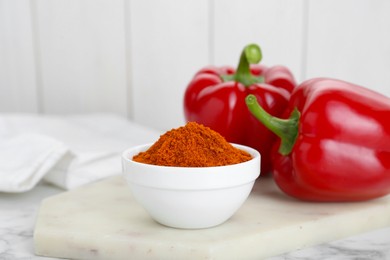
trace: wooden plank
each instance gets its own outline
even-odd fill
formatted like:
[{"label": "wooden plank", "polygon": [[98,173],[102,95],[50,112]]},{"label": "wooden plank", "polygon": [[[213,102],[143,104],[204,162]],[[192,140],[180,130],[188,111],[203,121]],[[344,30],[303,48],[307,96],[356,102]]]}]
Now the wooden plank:
[{"label": "wooden plank", "polygon": [[21,1],[0,1],[0,112],[38,112],[38,98],[36,88],[35,62],[34,57],[33,30],[31,20],[30,4],[31,2],[27,0]]},{"label": "wooden plank", "polygon": [[45,113],[82,113],[103,111],[126,115],[127,109],[126,67],[125,56],[124,0],[99,0],[71,1],[61,0],[57,1],[45,0],[37,0],[36,10],[41,59],[43,100],[43,108]]},{"label": "wooden plank", "polygon": [[263,59],[262,63],[271,66],[279,64],[287,66],[291,69],[297,80],[301,79],[302,67],[304,28],[303,24],[304,18],[304,1],[274,0],[243,0],[239,1],[233,0],[215,0],[214,31],[214,60],[216,65],[237,65],[240,53],[245,45],[252,42],[257,43],[261,46],[263,53]]},{"label": "wooden plank", "polygon": [[355,83],[372,89],[380,92],[390,97],[390,79],[389,75],[390,67],[390,15],[390,1],[384,0],[371,1],[369,0],[345,0],[343,1],[331,0],[325,1],[310,1],[309,32],[307,74],[307,78],[314,77],[330,77],[337,78]]},{"label": "wooden plank", "polygon": [[188,0],[189,1],[167,0],[165,1],[132,1],[129,6],[131,41],[127,44],[131,45],[131,60],[133,93],[134,117],[137,122],[160,129],[170,129],[184,124],[183,97],[186,86],[198,69],[208,64],[208,1]]}]

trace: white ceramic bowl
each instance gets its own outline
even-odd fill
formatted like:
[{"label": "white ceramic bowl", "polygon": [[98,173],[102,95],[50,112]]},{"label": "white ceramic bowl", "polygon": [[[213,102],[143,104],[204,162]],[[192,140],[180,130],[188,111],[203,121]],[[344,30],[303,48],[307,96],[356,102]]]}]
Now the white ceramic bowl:
[{"label": "white ceramic bowl", "polygon": [[123,174],[127,181],[133,195],[155,221],[167,226],[186,229],[195,229],[206,228],[218,225],[226,221],[237,211],[247,198],[254,184],[260,173],[260,154],[255,150],[245,146],[233,144],[237,148],[247,151],[253,158],[249,161],[233,165],[210,167],[177,167],[159,166],[134,162],[132,157],[142,151],[146,151],[152,144],[148,144],[135,147],[124,151],[122,155]]}]

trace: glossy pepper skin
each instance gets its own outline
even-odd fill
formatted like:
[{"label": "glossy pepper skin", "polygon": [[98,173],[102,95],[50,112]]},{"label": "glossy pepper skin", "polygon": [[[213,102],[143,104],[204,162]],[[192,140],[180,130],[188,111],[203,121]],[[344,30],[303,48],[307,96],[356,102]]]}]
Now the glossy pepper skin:
[{"label": "glossy pepper skin", "polygon": [[280,66],[268,67],[256,64],[261,60],[261,51],[258,46],[253,44],[245,47],[240,59],[237,70],[231,67],[206,67],[202,69],[195,75],[185,91],[184,100],[184,107],[185,117],[187,121],[194,121],[202,124],[220,133],[229,142],[246,145],[257,149],[261,154],[261,173],[270,172],[271,168],[270,157],[270,151],[277,137],[253,117],[246,106],[245,101],[245,97],[249,94],[255,95],[266,111],[276,116],[280,116],[287,107],[290,92],[296,86],[295,81],[291,73],[286,67]]},{"label": "glossy pepper skin", "polygon": [[281,141],[276,144],[273,151],[273,174],[275,181],[282,190],[289,195],[303,200],[316,201],[358,201],[367,200],[383,196],[390,193],[390,99],[380,94],[353,84],[337,80],[320,78],[306,81],[296,88],[292,94],[286,114],[291,116],[286,120],[268,117],[256,103],[255,97],[249,95],[246,100],[249,108],[254,115],[265,124],[278,133]]}]

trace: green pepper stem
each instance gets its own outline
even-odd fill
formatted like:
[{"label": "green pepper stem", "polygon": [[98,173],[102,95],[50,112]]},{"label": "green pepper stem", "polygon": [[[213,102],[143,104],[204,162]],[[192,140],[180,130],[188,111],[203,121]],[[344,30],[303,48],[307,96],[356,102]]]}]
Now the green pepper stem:
[{"label": "green pepper stem", "polygon": [[222,75],[223,81],[231,81],[233,80],[241,83],[247,87],[255,83],[263,83],[264,79],[262,76],[258,77],[253,76],[250,71],[250,64],[256,64],[260,62],[262,58],[262,53],[260,47],[256,44],[249,44],[242,51],[236,73],[233,75]]},{"label": "green pepper stem", "polygon": [[291,153],[297,138],[298,134],[298,127],[300,116],[300,112],[295,108],[288,119],[282,119],[275,117],[271,115],[262,108],[259,104],[255,96],[251,94],[245,98],[247,106],[251,113],[271,131],[277,135],[281,140],[281,144],[279,148],[279,153],[283,155],[287,155]]}]

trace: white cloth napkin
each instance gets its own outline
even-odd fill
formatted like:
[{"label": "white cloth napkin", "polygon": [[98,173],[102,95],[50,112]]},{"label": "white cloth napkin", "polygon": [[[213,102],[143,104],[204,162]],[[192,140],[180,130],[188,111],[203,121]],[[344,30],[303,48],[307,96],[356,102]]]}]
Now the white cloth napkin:
[{"label": "white cloth napkin", "polygon": [[121,152],[127,148],[138,144],[155,142],[161,133],[155,130],[141,126],[119,116],[108,114],[100,114],[69,116],[42,116],[30,114],[0,114],[0,192],[22,192],[32,189],[41,179],[65,189],[70,189],[113,175],[121,173]]},{"label": "white cloth napkin", "polygon": [[66,145],[52,138],[36,134],[21,134],[7,138],[0,139],[0,190],[6,192],[26,191],[32,188],[49,172],[58,164],[60,164],[67,167],[74,156],[71,153]]}]

